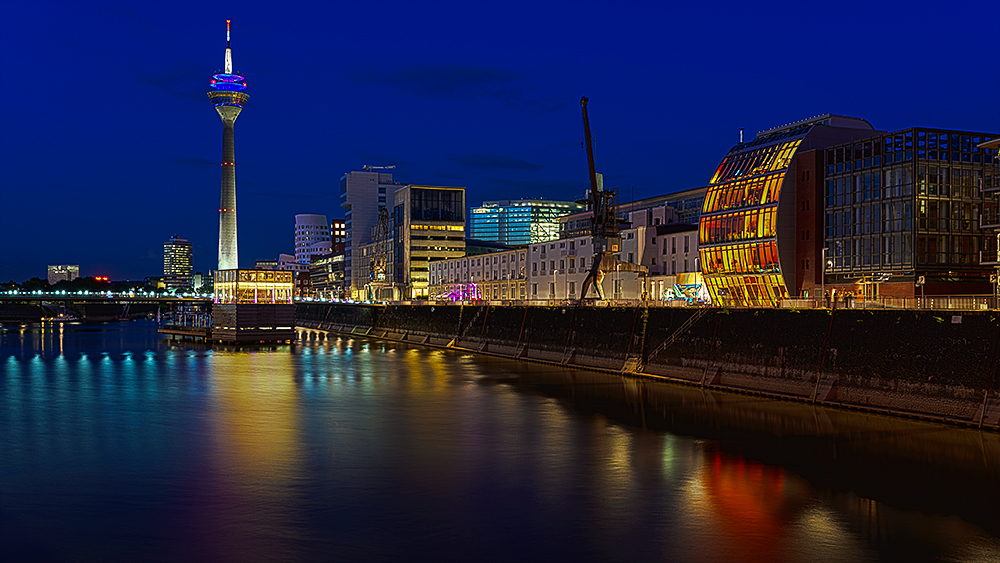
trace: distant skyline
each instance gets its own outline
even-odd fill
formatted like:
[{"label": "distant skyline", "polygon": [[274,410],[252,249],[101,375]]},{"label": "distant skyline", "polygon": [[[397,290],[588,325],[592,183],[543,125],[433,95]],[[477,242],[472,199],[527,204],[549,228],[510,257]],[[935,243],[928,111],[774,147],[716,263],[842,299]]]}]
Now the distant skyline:
[{"label": "distant skyline", "polygon": [[315,213],[339,219],[339,180],[343,173],[369,165],[397,165],[393,176],[404,183],[466,186],[469,207],[487,200],[530,198],[577,200],[588,186],[579,99],[587,95],[598,166],[608,186],[620,186],[623,201],[705,185],[724,153],[737,142],[740,127],[751,137],[758,131],[827,112],[862,117],[884,131],[916,126],[1000,132],[996,51],[1000,3],[850,2],[834,5],[794,3],[512,3],[504,4],[367,2],[347,4],[301,2],[286,6],[252,1],[232,5],[32,2],[2,4],[0,17],[0,280],[46,277],[46,264],[81,264],[81,275],[129,279],[162,274],[162,245],[174,233],[193,242],[195,271],[214,269],[217,257],[221,137],[219,119],[206,96],[211,75],[224,67],[225,19],[231,19],[234,71],[247,76],[249,103],[236,124],[237,201],[241,266],[293,252],[294,214]]}]

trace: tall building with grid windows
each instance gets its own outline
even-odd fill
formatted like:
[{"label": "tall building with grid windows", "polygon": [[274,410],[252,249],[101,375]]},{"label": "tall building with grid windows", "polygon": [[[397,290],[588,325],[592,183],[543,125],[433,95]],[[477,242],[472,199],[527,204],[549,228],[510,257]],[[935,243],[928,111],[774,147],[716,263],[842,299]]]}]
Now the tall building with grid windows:
[{"label": "tall building with grid windows", "polygon": [[193,285],[193,244],[188,240],[181,238],[176,234],[163,244],[163,278],[164,286],[169,290],[178,290],[191,289]]},{"label": "tall building with grid windows", "polygon": [[997,167],[997,149],[988,143],[1000,134],[914,127],[861,140],[832,146],[822,151],[824,212],[825,286],[860,295],[873,296],[877,286],[878,296],[917,297],[924,295],[961,295],[994,293],[989,276],[996,273],[997,239],[990,226],[997,223],[997,201],[986,188]]},{"label": "tall building with grid windows", "polygon": [[430,268],[431,263],[445,259],[465,256],[465,187],[406,185],[396,190],[394,196],[392,244],[393,243],[392,269],[394,281],[403,299],[426,299],[428,295]]},{"label": "tall building with grid windows", "polygon": [[469,238],[500,243],[512,246],[542,242],[559,238],[559,217],[585,210],[585,206],[576,202],[534,199],[486,201],[480,206],[469,210]]},{"label": "tall building with grid windows", "polygon": [[797,154],[877,134],[867,119],[825,114],[760,132],[754,139],[734,145],[722,159],[709,184],[699,221],[699,255],[705,283],[713,302],[722,305],[751,306],[776,306],[784,299],[795,295],[800,270],[796,268],[798,233],[796,222],[797,196]]},{"label": "tall building with grid windows", "polygon": [[373,229],[378,225],[380,209],[391,210],[393,203],[393,193],[403,185],[393,180],[392,173],[378,171],[384,167],[366,167],[361,171],[354,171],[344,174],[340,180],[340,204],[344,209],[344,243],[345,247],[344,274],[345,291],[349,297],[359,299],[364,295],[365,287],[371,280],[365,275],[356,275],[360,262],[369,259],[362,255],[362,246],[373,238]]}]

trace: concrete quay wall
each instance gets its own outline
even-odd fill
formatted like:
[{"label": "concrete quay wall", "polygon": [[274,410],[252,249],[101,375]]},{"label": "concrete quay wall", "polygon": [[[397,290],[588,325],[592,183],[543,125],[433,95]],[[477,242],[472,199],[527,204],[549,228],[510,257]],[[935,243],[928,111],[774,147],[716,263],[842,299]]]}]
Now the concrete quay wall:
[{"label": "concrete quay wall", "polygon": [[971,426],[1000,429],[1000,313],[993,311],[924,311],[717,309],[419,305],[375,306],[313,303],[297,305],[297,327],[461,349],[534,361],[669,380],[680,383],[867,410],[948,421]]}]

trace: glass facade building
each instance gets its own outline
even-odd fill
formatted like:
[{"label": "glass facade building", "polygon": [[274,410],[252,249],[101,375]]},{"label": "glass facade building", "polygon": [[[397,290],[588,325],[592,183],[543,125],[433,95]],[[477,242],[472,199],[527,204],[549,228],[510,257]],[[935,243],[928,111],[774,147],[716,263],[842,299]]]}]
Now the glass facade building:
[{"label": "glass facade building", "polygon": [[[978,146],[1000,135],[984,133],[923,128],[911,128],[827,148],[824,153],[825,245],[828,249],[827,276],[834,283],[849,282],[877,274],[891,283],[881,286],[903,296],[914,296],[914,282],[922,277],[927,293],[979,293],[989,291],[989,275],[993,269],[981,263],[993,261],[997,255],[996,238],[980,227],[997,216],[997,201],[982,191],[983,181],[996,166],[997,150]],[[964,282],[982,287],[956,285]],[[891,281],[901,282],[893,290]]]},{"label": "glass facade building", "polygon": [[487,201],[478,207],[470,209],[469,220],[469,238],[495,242],[512,246],[523,245],[552,240],[559,238],[559,217],[586,210],[585,206],[576,202],[530,199],[515,200]]},{"label": "glass facade building", "polygon": [[394,286],[400,290],[401,299],[427,299],[428,293],[430,263],[440,260],[465,256],[465,187],[407,185],[397,190],[394,195],[392,243],[393,247],[391,260]]},{"label": "glass facade building", "polygon": [[723,157],[708,186],[699,222],[699,256],[706,285],[715,305],[775,307],[795,289],[795,214],[796,198],[794,160],[796,152],[827,147],[835,142],[875,134],[869,122],[862,119],[826,114],[762,132],[753,140],[737,144]]}]

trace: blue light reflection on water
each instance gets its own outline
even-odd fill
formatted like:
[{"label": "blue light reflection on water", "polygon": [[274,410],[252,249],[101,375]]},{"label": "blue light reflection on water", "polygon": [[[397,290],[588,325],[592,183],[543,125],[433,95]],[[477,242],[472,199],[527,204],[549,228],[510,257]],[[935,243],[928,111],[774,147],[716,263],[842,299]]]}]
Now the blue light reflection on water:
[{"label": "blue light reflection on water", "polygon": [[[901,541],[917,544],[926,559],[959,561],[976,554],[997,555],[999,543],[979,528],[956,518],[901,511],[854,495],[819,489],[781,466],[767,465],[723,450],[717,442],[625,425],[556,397],[499,383],[516,374],[553,368],[365,340],[344,339],[246,351],[173,344],[158,338],[148,323],[71,327],[63,331],[5,330],[0,336],[0,423],[4,461],[0,467],[0,558],[5,560],[188,561],[391,560],[473,560],[860,561],[899,558]],[[638,393],[636,383],[589,379],[581,374],[580,387],[618,385],[626,398]]]}]

